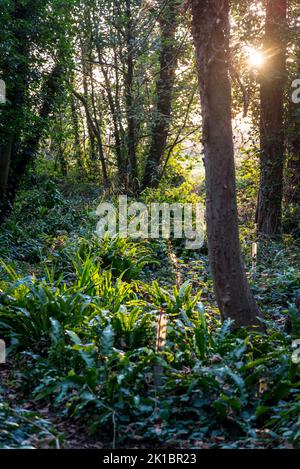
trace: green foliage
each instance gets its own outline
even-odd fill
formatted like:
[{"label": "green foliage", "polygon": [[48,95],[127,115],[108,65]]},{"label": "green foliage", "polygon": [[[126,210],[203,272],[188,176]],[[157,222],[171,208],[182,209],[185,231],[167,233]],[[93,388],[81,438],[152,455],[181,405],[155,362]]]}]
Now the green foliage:
[{"label": "green foliage", "polygon": [[[265,321],[267,334],[246,330],[233,331],[231,320],[221,323],[214,297],[206,247],[194,252],[186,251],[182,240],[147,242],[135,242],[117,237],[100,240],[96,237],[96,201],[114,197],[123,188],[133,195],[138,190],[158,123],[160,137],[168,136],[160,155],[162,180],[158,189],[147,189],[139,196],[144,203],[204,203],[205,185],[199,122],[199,107],[193,49],[183,16],[174,9],[170,23],[164,14],[182,1],[168,2],[158,14],[151,2],[114,2],[110,0],[4,1],[0,16],[0,77],[7,85],[7,104],[0,109],[0,153],[3,157],[0,208],[15,202],[12,214],[1,228],[0,239],[0,337],[7,341],[9,373],[3,372],[3,386],[7,392],[0,391],[0,448],[38,448],[59,446],[60,436],[47,421],[29,408],[42,406],[60,418],[87,426],[89,433],[107,432],[113,446],[147,444],[168,447],[207,446],[221,448],[254,447],[259,444],[275,447],[300,446],[300,365],[292,361],[293,341],[300,338],[300,317],[294,301],[300,292],[299,252],[299,179],[297,173],[299,138],[299,109],[286,105],[286,201],[292,201],[283,215],[283,240],[258,243],[258,265],[248,275]],[[249,47],[262,47],[264,16],[244,1],[232,2],[232,32],[235,42],[232,67],[233,97],[232,104],[233,118],[242,136],[235,131],[236,147],[245,139],[237,157],[237,191],[243,252],[247,268],[251,266],[251,245],[257,238],[254,222],[259,182],[258,128],[258,71],[251,69],[247,56]],[[299,7],[291,1],[289,16],[289,58],[287,70],[288,80],[298,72],[297,28],[293,24],[299,17]],[[156,351],[158,322],[166,318],[166,340],[160,352]],[[172,63],[163,54],[166,45],[171,47],[177,70],[172,70]],[[174,40],[166,39],[171,28],[179,21]],[[54,63],[59,71],[56,87],[51,79]],[[171,110],[161,120],[158,112],[161,107]],[[21,183],[15,201],[12,189]],[[174,83],[156,79],[164,75]],[[106,171],[109,184],[101,184]],[[18,400],[16,407],[11,406],[13,396]],[[171,266],[170,254],[178,257]],[[178,286],[173,287],[175,274]]]},{"label": "green foliage", "polygon": [[146,189],[143,193],[143,198],[146,203],[156,202],[154,203],[190,203],[194,204],[199,203],[204,200],[198,193],[197,187],[195,183],[189,181],[185,181],[179,186],[174,188],[167,185],[162,184],[159,188],[154,190]]},{"label": "green foliage", "polygon": [[[84,263],[73,285],[60,290],[58,286],[50,288],[45,281],[17,279],[14,271],[9,272],[13,282],[2,302],[13,301],[15,307],[9,313],[1,311],[1,333],[8,333],[11,340],[17,339],[20,360],[27,364],[22,373],[23,388],[32,392],[35,399],[44,401],[50,399],[55,407],[70,418],[86,419],[92,432],[97,431],[106,423],[113,423],[120,442],[132,437],[121,430],[131,425],[133,438],[143,434],[155,441],[162,436],[167,441],[177,438],[193,440],[206,437],[210,435],[254,439],[258,428],[273,427],[274,439],[284,435],[296,445],[299,438],[297,414],[298,405],[297,392],[300,380],[300,368],[291,361],[292,349],[291,338],[271,328],[268,337],[245,331],[231,333],[231,321],[222,324],[208,316],[201,301],[201,292],[193,297],[191,285],[187,283],[172,292],[160,288],[156,281],[150,286],[146,284],[124,283],[121,277],[114,280],[109,270],[95,280],[96,266],[88,274]],[[155,333],[159,314],[163,309],[168,319],[166,347],[161,354],[155,354]],[[159,389],[155,384],[156,369],[158,365],[163,369],[163,384]],[[72,304],[68,303],[76,291],[80,293]],[[93,287],[86,279],[91,275]],[[33,314],[26,314],[34,306]],[[41,347],[43,339],[48,347]]]},{"label": "green foliage", "polygon": [[90,240],[83,238],[76,240],[74,244],[67,247],[66,252],[68,260],[75,258],[74,265],[80,266],[86,264],[99,263],[102,269],[109,269],[116,278],[122,274],[123,279],[128,281],[139,278],[146,266],[156,264],[155,254],[148,243],[144,242],[135,243],[123,238],[117,237],[111,238],[107,236],[101,240],[94,235]]},{"label": "green foliage", "polygon": [[11,408],[4,402],[0,402],[0,449],[32,449],[39,448],[39,449],[52,447],[53,448],[58,448],[59,446],[60,437],[48,421],[39,417],[38,415],[31,411],[18,408]]},{"label": "green foliage", "polygon": [[[294,266],[289,264],[280,245],[269,247],[272,253],[260,250],[261,261],[252,279],[253,287],[265,315],[268,336],[245,330],[233,332],[231,320],[221,323],[212,300],[211,282],[205,255],[196,261],[180,257],[177,262],[185,277],[191,279],[178,287],[172,287],[173,280],[167,264],[168,248],[162,243],[135,242],[119,238],[99,240],[91,234],[94,219],[88,217],[84,197],[83,209],[78,215],[83,218],[84,230],[40,240],[43,254],[38,259],[10,262],[9,246],[3,250],[6,261],[1,263],[0,304],[0,336],[6,339],[17,379],[14,385],[19,394],[41,406],[51,407],[57,415],[86,425],[90,433],[98,433],[107,428],[107,437],[119,445],[135,444],[142,439],[172,447],[191,446],[208,442],[210,447],[252,447],[258,444],[282,447],[286,440],[299,447],[299,398],[300,368],[292,360],[292,340],[299,338],[299,318],[293,303],[300,288],[296,253]],[[4,401],[0,415],[0,426],[10,419],[18,425],[17,436],[9,438],[5,428],[0,445],[7,447],[19,447],[27,441],[30,446],[39,447],[40,443],[31,440],[30,433],[39,425],[38,432],[42,437],[49,429],[32,414],[25,415],[22,410],[12,410]],[[159,353],[155,352],[158,321],[163,312],[167,320],[167,334],[165,348]],[[41,204],[59,208],[63,203],[57,186],[53,185],[53,196],[41,200]],[[284,320],[290,315],[292,334],[284,332]],[[37,237],[44,224],[36,215]],[[156,268],[157,280],[151,281]],[[164,264],[158,270],[157,259]],[[26,238],[26,222],[22,227]],[[28,204],[25,196],[22,206]]]}]

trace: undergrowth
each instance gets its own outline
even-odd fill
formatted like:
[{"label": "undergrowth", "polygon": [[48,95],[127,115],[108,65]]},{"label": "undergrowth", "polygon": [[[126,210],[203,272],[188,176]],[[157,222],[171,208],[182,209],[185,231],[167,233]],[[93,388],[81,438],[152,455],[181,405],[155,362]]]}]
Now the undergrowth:
[{"label": "undergrowth", "polygon": [[[101,435],[104,429],[113,447],[144,442],[170,447],[254,447],[258,445],[275,447],[300,446],[299,398],[300,366],[293,361],[293,340],[300,337],[300,325],[293,303],[300,286],[300,275],[296,265],[285,260],[285,247],[276,248],[277,261],[281,259],[281,267],[267,255],[251,275],[252,286],[265,316],[267,334],[243,330],[233,332],[231,320],[222,324],[211,298],[211,281],[205,252],[196,253],[191,260],[178,243],[175,249],[182,272],[190,279],[178,287],[171,287],[175,280],[161,243],[134,242],[119,238],[99,240],[93,235],[95,204],[88,209],[92,192],[88,189],[77,204],[63,196],[65,188],[57,181],[51,181],[45,191],[37,186],[33,191],[26,188],[1,236],[0,336],[7,341],[11,371],[15,379],[14,387],[20,398],[17,409],[13,409],[3,397],[0,406],[0,447],[17,447],[34,445],[29,435],[39,430],[41,434],[55,434],[44,420],[22,407],[29,400],[42,407],[50,406],[62,418],[85,424],[88,432]],[[158,353],[156,346],[157,323],[163,313],[167,319],[167,338],[165,347]],[[287,316],[291,318],[291,330],[287,331],[285,325]]]}]

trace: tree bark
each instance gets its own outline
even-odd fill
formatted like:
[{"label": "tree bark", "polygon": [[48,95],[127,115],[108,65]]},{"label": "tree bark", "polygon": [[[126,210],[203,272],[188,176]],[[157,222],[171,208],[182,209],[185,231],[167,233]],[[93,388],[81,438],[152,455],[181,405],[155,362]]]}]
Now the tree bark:
[{"label": "tree bark", "polygon": [[293,104],[294,112],[292,112],[292,117],[290,123],[290,127],[291,127],[288,145],[289,154],[288,167],[288,175],[286,191],[286,202],[296,204],[300,207],[300,112],[299,105]]},{"label": "tree bark", "polygon": [[260,128],[261,150],[261,174],[257,213],[257,222],[259,235],[270,238],[280,236],[282,213],[283,181],[284,155],[284,90],[286,71],[286,45],[285,38],[287,14],[287,0],[268,0],[266,11],[266,21],[264,47],[265,62],[262,68],[261,79],[261,119]]},{"label": "tree bark", "polygon": [[156,106],[153,125],[151,131],[151,140],[149,153],[145,168],[143,180],[143,188],[150,187],[157,187],[160,180],[160,171],[162,160],[167,143],[171,117],[172,99],[177,61],[175,37],[177,26],[177,17],[178,13],[176,0],[170,0],[166,5],[163,1],[162,12],[160,18],[161,39],[160,60],[160,68],[159,77],[156,84]]},{"label": "tree bark", "polygon": [[203,119],[203,133],[205,157],[207,195],[207,224],[209,256],[216,298],[223,319],[232,318],[236,327],[258,325],[258,319],[259,311],[249,286],[241,256],[239,237],[237,208],[231,109],[231,87],[228,70],[229,66],[229,37],[230,33],[229,18],[229,5],[228,0],[191,0],[192,14],[192,30],[196,51],[197,66],[201,99]]},{"label": "tree bark", "polygon": [[[285,193],[286,202],[296,204],[300,207],[300,108],[299,104],[291,102],[289,106],[288,115],[288,129],[287,136],[288,158],[288,175]],[[294,75],[300,77],[300,49],[298,45],[297,46],[296,62],[297,66]]]},{"label": "tree bark", "polygon": [[134,103],[133,86],[134,80],[134,59],[133,44],[134,40],[133,31],[133,21],[131,0],[125,0],[126,33],[126,62],[125,85],[127,125],[127,145],[129,169],[128,173],[129,179],[129,188],[133,193],[136,192],[138,184],[138,170],[136,150],[136,117],[134,114]]}]

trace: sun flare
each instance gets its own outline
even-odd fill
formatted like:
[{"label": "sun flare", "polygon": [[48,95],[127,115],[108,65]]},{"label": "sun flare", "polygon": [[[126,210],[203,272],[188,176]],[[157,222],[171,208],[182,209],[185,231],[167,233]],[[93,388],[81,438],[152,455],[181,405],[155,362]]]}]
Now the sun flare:
[{"label": "sun flare", "polygon": [[264,58],[263,53],[255,49],[251,48],[250,47],[247,51],[248,62],[252,67],[259,68],[264,64]]}]

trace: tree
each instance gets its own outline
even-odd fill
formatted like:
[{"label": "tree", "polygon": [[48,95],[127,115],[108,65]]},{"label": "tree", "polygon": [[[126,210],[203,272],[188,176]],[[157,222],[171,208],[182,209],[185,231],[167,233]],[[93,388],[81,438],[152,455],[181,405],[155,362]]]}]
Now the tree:
[{"label": "tree", "polygon": [[70,105],[72,124],[74,139],[73,145],[74,149],[74,155],[76,156],[76,160],[81,171],[85,170],[84,169],[83,164],[83,158],[81,146],[79,122],[78,112],[73,94],[71,94],[70,101]]},{"label": "tree", "polygon": [[[0,211],[6,211],[7,199],[6,195],[8,190],[10,171],[14,158],[13,153],[16,152],[16,146],[20,133],[22,124],[23,114],[26,108],[25,104],[26,90],[27,84],[29,80],[29,48],[27,43],[24,39],[28,33],[27,29],[19,25],[23,22],[35,19],[32,10],[34,6],[33,2],[27,2],[17,5],[9,2],[5,11],[5,15],[0,25],[2,32],[2,36],[3,44],[8,44],[8,49],[5,54],[1,55],[0,66],[3,78],[6,82],[7,94],[7,104],[1,109],[0,120],[0,153],[1,163],[0,170],[1,174],[0,179]],[[8,81],[6,77],[13,78]],[[9,43],[10,37],[14,38]]]},{"label": "tree", "polygon": [[289,107],[288,124],[287,146],[288,152],[288,172],[286,192],[287,199],[288,203],[295,203],[300,209],[300,108],[299,104],[291,102]]},{"label": "tree", "polygon": [[[1,159],[0,172],[0,224],[4,221],[12,207],[18,186],[29,165],[36,153],[49,117],[53,111],[56,97],[60,93],[62,79],[66,76],[69,49],[68,44],[69,10],[61,0],[49,0],[42,2],[35,0],[26,0],[18,2],[8,0],[1,21],[0,28],[4,29],[4,43],[7,52],[0,57],[0,69],[7,86],[7,103],[1,111],[0,118],[0,153]],[[57,33],[54,41],[49,39],[54,29]]]},{"label": "tree", "polygon": [[284,139],[284,90],[286,71],[286,42],[285,37],[287,21],[287,0],[268,0],[266,8],[266,18],[264,48],[264,64],[262,68],[260,97],[261,103],[260,142],[261,148],[261,174],[257,213],[257,222],[259,234],[265,237],[275,237],[279,235],[281,230],[283,183],[284,156],[285,152]]},{"label": "tree", "polygon": [[203,141],[204,145],[207,193],[207,225],[209,256],[217,302],[223,319],[232,318],[237,326],[257,325],[259,312],[258,308],[249,287],[241,256],[239,237],[235,177],[233,140],[231,116],[231,85],[228,71],[230,58],[229,53],[229,37],[230,33],[229,18],[229,0],[191,0],[192,16],[192,30],[196,51],[197,66],[203,118]]},{"label": "tree", "polygon": [[134,76],[135,68],[134,47],[135,39],[134,35],[133,10],[132,0],[125,0],[125,33],[126,51],[124,56],[125,70],[125,96],[127,125],[127,146],[129,170],[129,189],[134,192],[136,191],[138,182],[138,167],[136,150],[137,144],[137,131],[134,101]]},{"label": "tree", "polygon": [[[53,110],[55,102],[55,99],[59,92],[61,84],[64,68],[58,63],[52,70],[43,86],[41,93],[42,100],[38,115],[36,124],[34,128],[28,135],[17,152],[11,151],[11,156],[8,167],[6,168],[7,176],[5,188],[2,192],[2,196],[0,210],[0,224],[2,224],[10,212],[21,180],[24,175],[29,164],[33,159],[37,151],[45,126],[46,121]],[[13,144],[16,145],[16,142],[11,142],[11,149],[13,149]]]},{"label": "tree", "polygon": [[[287,107],[286,124],[286,132],[285,139],[287,143],[287,165],[288,171],[285,190],[286,202],[289,204],[288,209],[290,209],[290,220],[294,220],[298,227],[298,222],[300,206],[300,114],[299,95],[300,61],[299,28],[299,23],[300,5],[295,3],[295,5],[291,4],[291,15],[289,38],[291,44],[290,49],[294,50],[293,60],[289,62],[289,66],[288,70],[289,76],[289,82],[293,84],[293,95]],[[296,205],[297,209],[292,215],[293,209]],[[296,77],[296,82],[294,82]]]},{"label": "tree", "polygon": [[172,104],[172,98],[177,62],[177,56],[178,52],[176,46],[175,37],[177,26],[177,21],[178,13],[176,0],[172,0],[168,2],[161,2],[161,14],[159,20],[161,33],[160,56],[160,65],[159,76],[156,85],[156,102],[154,120],[151,130],[151,139],[149,153],[144,172],[143,183],[143,187],[156,187],[160,179],[160,172],[162,160],[166,146],[169,132]]}]

